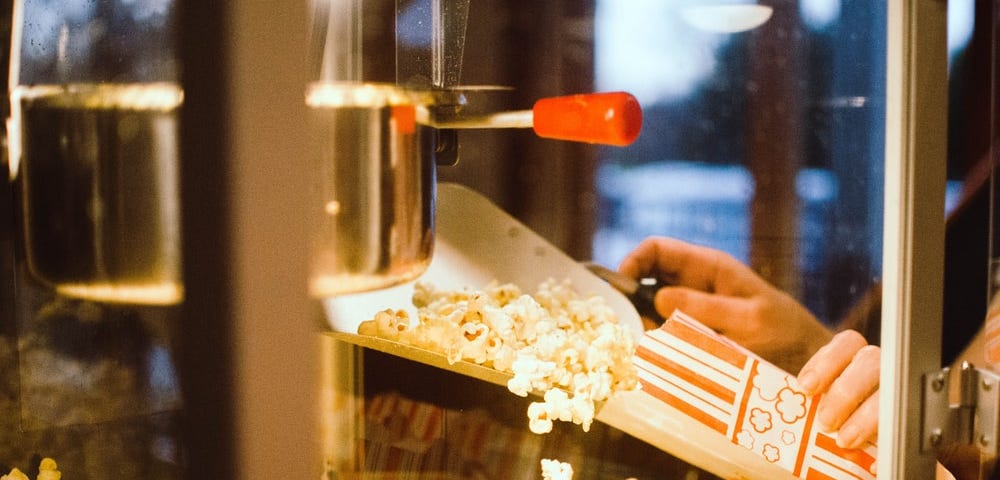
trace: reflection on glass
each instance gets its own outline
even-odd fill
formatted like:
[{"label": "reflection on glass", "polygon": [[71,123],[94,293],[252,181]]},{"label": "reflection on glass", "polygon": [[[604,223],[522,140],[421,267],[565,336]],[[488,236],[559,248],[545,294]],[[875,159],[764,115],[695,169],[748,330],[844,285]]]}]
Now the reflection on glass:
[{"label": "reflection on glass", "polygon": [[28,264],[34,274],[53,286],[56,291],[67,296],[130,303],[172,304],[181,300],[177,166],[177,112],[183,98],[179,87],[171,84],[77,84],[65,85],[19,86],[11,93],[21,128],[21,171],[24,193],[24,222]]},{"label": "reflection on glass", "polygon": [[166,305],[178,303],[183,297],[180,276],[179,208],[177,178],[177,114],[182,102],[173,55],[173,5],[171,1],[143,2],[120,1],[98,2],[78,0],[58,3],[15,1],[9,88],[11,92],[10,144],[11,172],[23,185],[24,237],[31,273],[63,295],[105,302]]},{"label": "reflection on glass", "polygon": [[716,33],[690,24],[687,2],[639,2],[623,5],[608,1],[598,1],[596,74],[599,89],[621,89],[635,92],[644,106],[645,124],[639,140],[630,148],[604,151],[596,185],[603,203],[594,245],[595,257],[602,263],[616,266],[625,253],[648,235],[667,235],[721,249],[751,265],[770,281],[793,294],[824,322],[834,323],[880,279],[883,146],[884,9],[826,0],[774,3],[771,17],[757,28],[737,33]]},{"label": "reflection on glass", "polygon": [[5,182],[13,235],[20,238],[1,263],[10,266],[10,296],[0,312],[0,476],[15,467],[35,477],[40,457],[52,457],[65,478],[185,479],[179,421],[182,402],[174,361],[176,305],[182,300],[178,187],[178,112],[183,101],[173,58],[173,1],[16,0],[7,4],[15,13],[11,27],[8,138],[11,182]]},{"label": "reflection on glass", "polygon": [[681,15],[687,23],[704,31],[723,33],[735,33],[747,31],[758,27],[768,20],[772,15],[773,9],[767,6],[752,4],[732,4],[710,5],[685,6],[681,10]]}]

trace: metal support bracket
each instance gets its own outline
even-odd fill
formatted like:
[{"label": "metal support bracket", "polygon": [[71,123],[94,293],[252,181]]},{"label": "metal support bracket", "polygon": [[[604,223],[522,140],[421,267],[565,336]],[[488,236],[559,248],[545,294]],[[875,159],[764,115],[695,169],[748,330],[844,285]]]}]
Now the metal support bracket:
[{"label": "metal support bracket", "polygon": [[948,445],[961,444],[974,445],[986,459],[996,459],[1000,429],[1000,375],[989,370],[977,369],[967,362],[962,365],[957,378],[957,403],[951,404],[951,368],[923,374],[923,388],[921,444],[922,451],[936,451]]}]

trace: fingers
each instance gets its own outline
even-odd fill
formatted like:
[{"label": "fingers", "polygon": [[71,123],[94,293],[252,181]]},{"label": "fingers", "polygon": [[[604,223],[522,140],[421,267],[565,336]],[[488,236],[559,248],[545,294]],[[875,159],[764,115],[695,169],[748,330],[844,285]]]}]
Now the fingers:
[{"label": "fingers", "polygon": [[659,240],[655,237],[651,237],[644,240],[630,252],[626,256],[619,265],[619,272],[634,278],[638,278],[651,274],[657,261],[656,252],[658,247],[655,245]]},{"label": "fingers", "polygon": [[877,436],[878,418],[878,390],[880,367],[880,348],[868,345],[861,334],[850,330],[839,333],[813,356],[801,370],[798,376],[799,385],[808,394],[824,393],[817,408],[817,420],[825,429],[838,431],[837,444],[843,448],[858,448]]},{"label": "fingers", "polygon": [[666,282],[708,292],[739,296],[749,296],[757,287],[757,277],[750,269],[731,256],[721,251],[688,243],[675,239],[663,237],[650,237],[641,242],[620,264],[619,271],[634,278],[649,275],[655,275]]},{"label": "fingers", "polygon": [[865,346],[856,354],[841,375],[836,378],[820,401],[817,413],[817,419],[831,429],[838,429],[852,412],[856,410],[878,388],[880,367],[880,352],[877,346]]},{"label": "fingers", "polygon": [[837,445],[842,448],[850,449],[863,447],[867,442],[876,440],[878,431],[878,390],[866,398],[841,426],[837,432]]},{"label": "fingers", "polygon": [[745,323],[737,325],[734,321],[747,318],[750,302],[743,299],[709,293],[686,287],[669,286],[660,288],[655,299],[656,310],[665,318],[672,314],[674,310],[680,310],[698,320],[715,331],[728,336],[739,343],[743,338]]},{"label": "fingers", "polygon": [[797,379],[801,389],[811,395],[827,390],[834,381],[848,366],[856,354],[868,343],[858,331],[846,330],[837,334],[825,345],[818,350],[806,363],[800,371]]}]

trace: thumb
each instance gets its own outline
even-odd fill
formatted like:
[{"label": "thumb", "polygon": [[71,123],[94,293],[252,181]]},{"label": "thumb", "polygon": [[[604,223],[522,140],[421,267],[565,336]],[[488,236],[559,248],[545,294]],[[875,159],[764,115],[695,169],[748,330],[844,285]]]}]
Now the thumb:
[{"label": "thumb", "polygon": [[742,312],[746,311],[746,300],[717,294],[713,294],[691,288],[679,286],[666,286],[659,290],[655,298],[655,308],[665,319],[676,310],[681,310],[715,331],[724,334],[734,334],[739,333],[739,325],[735,324],[735,319],[741,318]]}]

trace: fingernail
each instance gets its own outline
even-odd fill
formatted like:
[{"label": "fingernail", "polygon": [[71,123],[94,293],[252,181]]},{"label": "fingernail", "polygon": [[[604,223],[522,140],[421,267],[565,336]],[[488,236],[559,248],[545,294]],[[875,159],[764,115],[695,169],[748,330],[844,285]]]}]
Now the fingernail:
[{"label": "fingernail", "polygon": [[822,431],[828,433],[832,433],[837,430],[828,407],[825,404],[825,402],[821,402],[817,409],[816,422]]},{"label": "fingernail", "polygon": [[805,393],[809,394],[813,394],[817,386],[817,379],[815,374],[811,371],[804,371],[806,372],[801,372],[798,378],[798,383],[800,387]]},{"label": "fingernail", "polygon": [[856,444],[860,433],[859,429],[853,425],[849,424],[840,429],[837,434],[837,444],[840,448],[849,449],[856,448]]}]

